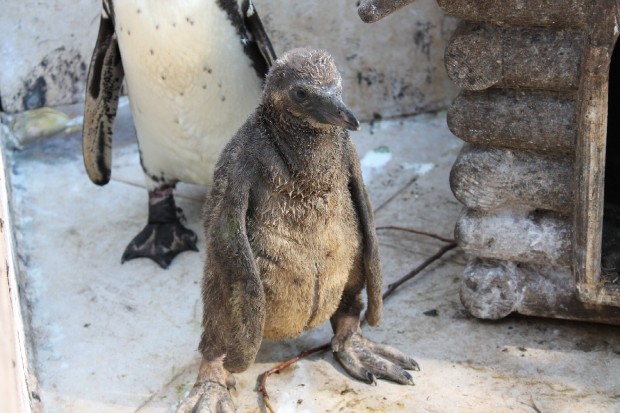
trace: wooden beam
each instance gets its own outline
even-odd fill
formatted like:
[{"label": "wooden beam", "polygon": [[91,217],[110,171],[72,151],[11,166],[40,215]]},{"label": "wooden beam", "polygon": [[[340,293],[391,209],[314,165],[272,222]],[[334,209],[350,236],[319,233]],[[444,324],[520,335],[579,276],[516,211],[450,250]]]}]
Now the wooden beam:
[{"label": "wooden beam", "polygon": [[437,0],[439,6],[449,15],[468,21],[493,23],[499,25],[547,26],[566,27],[585,27],[589,21],[590,0],[492,0]]},{"label": "wooden beam", "polygon": [[478,257],[565,267],[570,268],[572,261],[572,223],[570,217],[564,216],[546,211],[529,211],[514,209],[489,213],[466,209],[458,219],[455,230],[455,238],[462,250],[467,253]]},{"label": "wooden beam", "polygon": [[571,214],[574,207],[574,167],[572,158],[564,156],[553,156],[537,153],[471,145],[465,145],[457,157],[450,174],[450,186],[456,198],[468,208],[485,211],[492,211],[504,208],[527,210],[542,209]]},{"label": "wooden beam", "polygon": [[358,8],[358,13],[363,22],[373,23],[389,15],[403,7],[411,3],[416,0],[362,0]]},{"label": "wooden beam", "polygon": [[454,101],[448,112],[447,118],[448,126],[453,134],[467,142],[483,145],[488,145],[533,151],[569,154],[574,153],[577,135],[576,128],[576,94],[540,91],[529,91],[506,89],[494,89],[483,92],[462,92]]},{"label": "wooden beam", "polygon": [[566,268],[499,260],[471,258],[463,274],[460,295],[464,307],[474,316],[485,319],[498,319],[513,313],[542,317],[548,317],[616,324],[620,324],[620,307],[587,304],[582,302],[577,295],[570,268]]}]

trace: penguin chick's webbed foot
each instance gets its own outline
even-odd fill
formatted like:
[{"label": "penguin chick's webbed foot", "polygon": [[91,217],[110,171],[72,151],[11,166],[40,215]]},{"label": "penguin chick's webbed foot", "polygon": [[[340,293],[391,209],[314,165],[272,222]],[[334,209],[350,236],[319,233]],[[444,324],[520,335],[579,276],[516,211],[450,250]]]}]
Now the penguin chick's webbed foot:
[{"label": "penguin chick's webbed foot", "polygon": [[225,387],[218,383],[207,381],[194,386],[189,395],[182,403],[177,410],[177,413],[235,413],[235,408],[228,390]]},{"label": "penguin chick's webbed foot", "polygon": [[180,404],[177,408],[176,413],[235,413],[235,408],[228,389],[235,388],[235,379],[223,366],[223,357],[210,361],[203,359],[201,364],[197,380],[189,394]]},{"label": "penguin chick's webbed foot", "polygon": [[419,371],[419,367],[415,360],[392,347],[369,340],[363,337],[359,326],[359,320],[357,316],[336,314],[331,321],[335,331],[331,344],[335,357],[350,375],[369,384],[376,384],[376,378],[390,380],[400,384],[414,385],[412,377],[406,370],[414,370]]},{"label": "penguin chick's webbed foot", "polygon": [[144,257],[152,259],[164,269],[168,268],[175,256],[184,251],[199,251],[196,245],[197,236],[194,232],[182,225],[179,216],[181,212],[176,207],[173,195],[173,186],[166,185],[149,191],[149,213],[148,222],[144,229],[128,244],[122,257],[122,262],[136,258]]}]

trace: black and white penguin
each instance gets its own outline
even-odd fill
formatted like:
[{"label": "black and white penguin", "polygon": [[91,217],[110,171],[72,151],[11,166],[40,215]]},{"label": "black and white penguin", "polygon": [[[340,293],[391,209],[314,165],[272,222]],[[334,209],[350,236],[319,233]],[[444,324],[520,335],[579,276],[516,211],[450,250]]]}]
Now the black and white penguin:
[{"label": "black and white penguin", "polygon": [[150,258],[166,269],[174,257],[182,251],[197,250],[195,233],[181,224],[173,195],[174,186],[178,181],[205,185],[211,183],[214,167],[222,149],[259,103],[264,77],[276,56],[251,0],[104,0],[98,36],[88,73],[83,135],[83,151],[85,167],[91,180],[98,185],[104,185],[110,180],[112,131],[122,84],[125,78],[136,130],[141,160],[149,196],[149,214],[147,226],[128,244],[121,262],[140,257]]}]

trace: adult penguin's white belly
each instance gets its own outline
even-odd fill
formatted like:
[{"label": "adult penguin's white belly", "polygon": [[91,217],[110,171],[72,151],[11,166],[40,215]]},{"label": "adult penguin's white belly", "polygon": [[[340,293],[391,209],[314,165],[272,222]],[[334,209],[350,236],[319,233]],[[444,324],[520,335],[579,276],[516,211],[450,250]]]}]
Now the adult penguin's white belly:
[{"label": "adult penguin's white belly", "polygon": [[214,0],[190,0],[173,2],[162,0],[116,0],[114,4],[115,24],[141,154],[141,160],[150,190],[162,183],[184,182],[202,184],[211,183],[214,166],[223,147],[258,104],[262,80],[258,77],[250,59],[244,52],[240,36],[227,14]]}]

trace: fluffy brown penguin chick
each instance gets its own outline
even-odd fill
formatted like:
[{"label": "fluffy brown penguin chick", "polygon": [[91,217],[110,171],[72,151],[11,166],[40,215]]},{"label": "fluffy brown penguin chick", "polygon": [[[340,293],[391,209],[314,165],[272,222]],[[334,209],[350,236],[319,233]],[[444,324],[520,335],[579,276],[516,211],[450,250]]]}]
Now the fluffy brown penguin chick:
[{"label": "fluffy brown penguin chick", "polygon": [[406,370],[419,369],[416,362],[396,349],[364,339],[360,331],[361,293],[366,286],[368,301],[368,322],[373,326],[379,322],[382,302],[379,256],[371,206],[362,179],[359,159],[346,129],[357,130],[360,122],[341,100],[341,77],[330,55],[321,50],[295,49],[282,56],[271,69],[267,77],[261,104],[225,148],[216,167],[213,186],[204,207],[207,254],[202,287],[203,301],[203,330],[200,347],[203,357],[196,384],[177,412],[227,412],[235,410],[227,388],[235,384],[231,373],[245,371],[253,362],[263,338],[280,339],[293,337],[330,319],[334,332],[332,348],[336,358],[353,377],[369,383],[382,378],[405,384],[414,384]]}]

